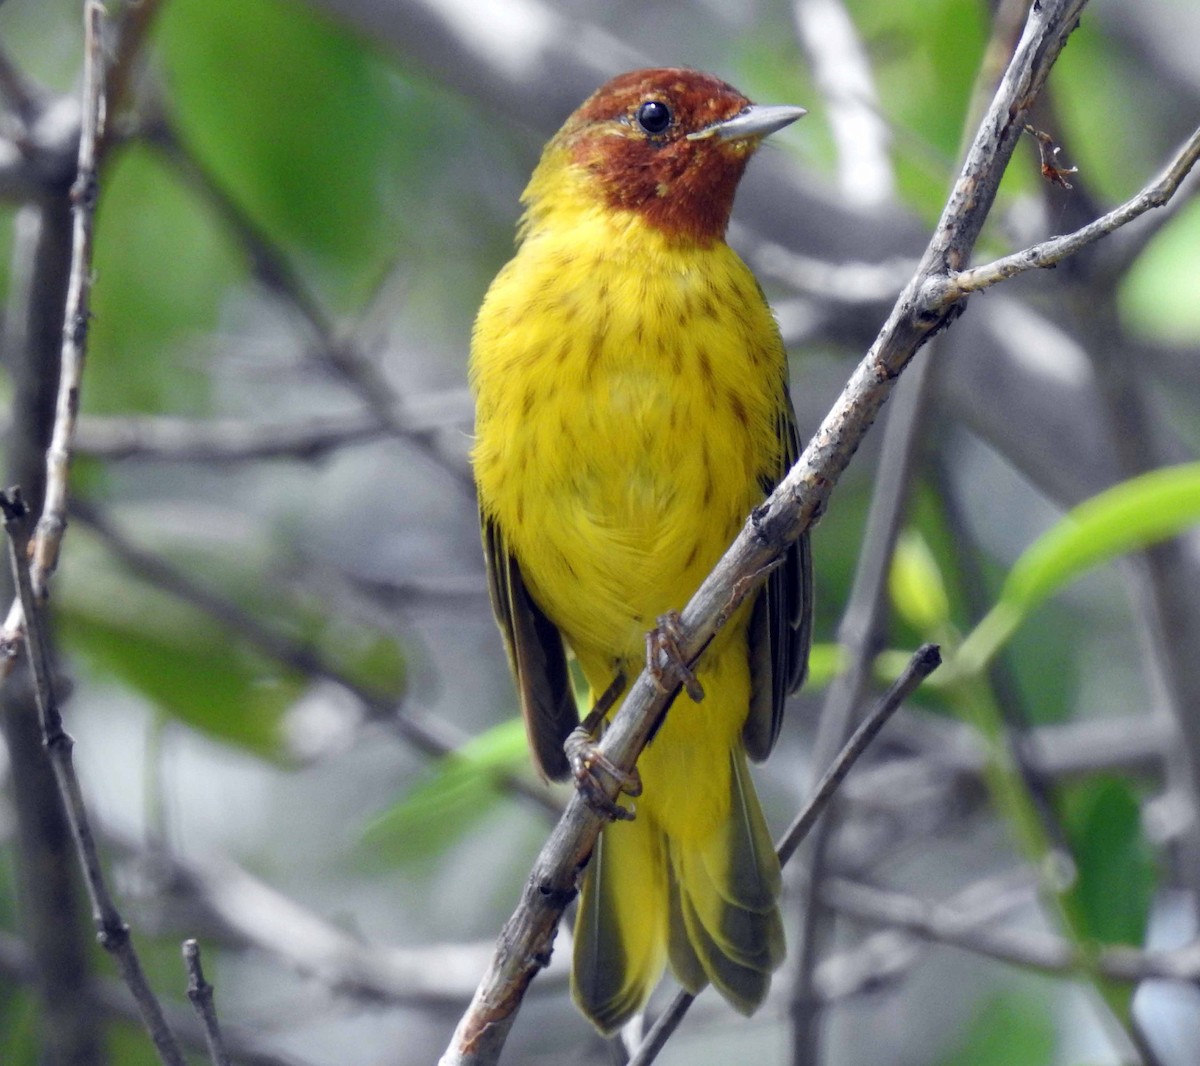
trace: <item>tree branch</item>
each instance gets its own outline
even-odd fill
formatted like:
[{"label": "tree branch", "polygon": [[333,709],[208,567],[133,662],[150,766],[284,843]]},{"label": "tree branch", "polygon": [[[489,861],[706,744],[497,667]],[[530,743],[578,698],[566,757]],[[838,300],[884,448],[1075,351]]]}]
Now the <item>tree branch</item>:
[{"label": "tree branch", "polygon": [[1153,978],[1192,983],[1200,981],[1200,939],[1175,950],[1149,951],[1123,946],[1105,946],[1090,951],[1054,934],[1035,930],[1004,928],[978,922],[968,911],[843,878],[828,878],[821,890],[826,904],[851,917],[905,931],[909,934],[999,961],[1051,974],[1078,974],[1134,983]]},{"label": "tree branch", "polygon": [[936,295],[930,294],[934,302],[953,304],[972,292],[979,291],[1033,269],[1050,268],[1154,208],[1162,207],[1170,200],[1200,157],[1200,128],[1196,129],[1157,179],[1124,203],[1094,221],[1070,234],[1053,238],[985,265],[955,272],[933,281],[939,291]]},{"label": "tree branch", "polygon": [[199,1019],[204,1032],[210,1060],[213,1066],[232,1066],[221,1032],[215,1008],[212,985],[205,979],[201,964],[199,943],[194,939],[184,940],[182,951],[185,967],[188,977],[187,994]]},{"label": "tree branch", "polygon": [[25,647],[33,674],[44,747],[48,753],[68,819],[90,898],[99,942],[114,958],[138,1005],[141,1018],[165,1066],[186,1066],[185,1060],[166,1022],[161,1007],[149,985],[125,923],[117,909],[107,885],[72,758],[73,739],[64,731],[54,684],[42,610],[29,564],[31,515],[19,499],[0,493],[0,505],[9,539],[10,564],[25,616]]},{"label": "tree branch", "polygon": [[103,137],[105,102],[101,25],[104,7],[96,0],[88,0],[85,10],[84,86],[77,177],[70,191],[73,221],[71,269],[67,292],[60,377],[52,437],[46,455],[45,499],[33,544],[31,575],[34,592],[39,599],[45,599],[47,580],[55,569],[65,527],[70,463],[86,356],[92,273],[93,228],[98,188],[97,149]]}]

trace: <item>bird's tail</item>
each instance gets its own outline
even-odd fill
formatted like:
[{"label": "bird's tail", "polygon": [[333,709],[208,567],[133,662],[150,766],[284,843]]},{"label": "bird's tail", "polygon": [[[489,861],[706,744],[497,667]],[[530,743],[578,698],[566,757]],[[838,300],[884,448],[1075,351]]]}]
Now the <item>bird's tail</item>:
[{"label": "bird's tail", "polygon": [[778,906],[781,870],[748,772],[744,753],[739,748],[731,751],[729,815],[702,839],[672,839],[651,812],[639,812],[635,821],[615,823],[604,830],[586,872],[575,932],[572,990],[580,1009],[605,1033],[616,1029],[642,1008],[668,961],[682,987],[695,994],[710,982],[740,1013],[751,1014],[765,999],[772,973],[784,958],[784,937]]}]

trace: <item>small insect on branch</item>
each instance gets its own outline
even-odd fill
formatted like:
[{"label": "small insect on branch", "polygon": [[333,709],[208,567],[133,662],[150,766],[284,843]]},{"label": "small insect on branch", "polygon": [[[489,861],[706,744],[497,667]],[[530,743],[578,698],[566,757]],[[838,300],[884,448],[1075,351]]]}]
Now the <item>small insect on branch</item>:
[{"label": "small insect on branch", "polygon": [[1046,132],[1036,129],[1032,125],[1026,124],[1022,128],[1038,142],[1041,175],[1048,181],[1069,190],[1074,186],[1066,179],[1067,175],[1078,173],[1078,167],[1074,166],[1067,168],[1059,167],[1057,158],[1061,148]]}]

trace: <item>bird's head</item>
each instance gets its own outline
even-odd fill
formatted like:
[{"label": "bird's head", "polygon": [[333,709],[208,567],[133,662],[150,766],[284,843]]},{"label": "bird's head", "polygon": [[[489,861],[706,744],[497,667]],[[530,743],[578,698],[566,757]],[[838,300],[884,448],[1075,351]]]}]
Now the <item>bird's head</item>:
[{"label": "bird's head", "polygon": [[574,112],[548,145],[524,198],[535,216],[551,196],[583,196],[616,210],[637,213],[656,228],[673,236],[708,243],[724,236],[735,191],[748,160],[764,137],[806,114],[800,107],[754,105],[733,87],[711,75],[683,68],[660,68],[628,72],[606,83]]}]

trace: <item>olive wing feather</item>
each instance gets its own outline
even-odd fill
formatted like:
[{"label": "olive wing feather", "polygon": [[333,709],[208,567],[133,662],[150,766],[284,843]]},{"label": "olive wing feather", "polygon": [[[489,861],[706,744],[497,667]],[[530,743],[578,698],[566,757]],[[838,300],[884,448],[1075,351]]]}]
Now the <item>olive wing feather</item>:
[{"label": "olive wing feather", "polygon": [[531,749],[540,773],[553,780],[562,780],[569,775],[569,764],[562,749],[568,735],[579,723],[578,713],[571,686],[564,644],[558,630],[536,603],[525,584],[518,562],[508,549],[502,532],[494,520],[481,514],[484,553],[492,608],[503,636],[513,674],[517,681],[521,706]]}]

